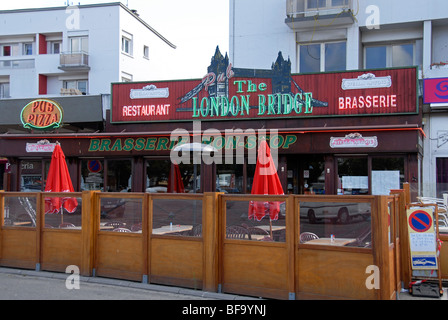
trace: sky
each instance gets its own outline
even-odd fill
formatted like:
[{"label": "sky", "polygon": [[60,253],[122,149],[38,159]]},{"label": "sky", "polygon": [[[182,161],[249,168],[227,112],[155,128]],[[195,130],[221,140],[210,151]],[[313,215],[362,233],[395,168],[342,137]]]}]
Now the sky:
[{"label": "sky", "polygon": [[[202,78],[206,73],[211,59],[218,45],[223,56],[228,53],[229,41],[229,0],[121,0],[122,3],[132,9],[136,9],[143,20],[178,48],[168,50],[164,48],[160,56],[156,55],[153,59],[157,59],[159,68],[155,70],[155,74],[147,80],[185,79]],[[0,5],[0,10],[5,10],[46,7],[60,7],[67,6],[67,0],[21,0],[9,1],[1,0]],[[70,5],[83,5],[101,3],[119,2],[119,0],[70,0]],[[161,42],[159,46],[167,46]],[[164,67],[169,64],[169,67]]]}]

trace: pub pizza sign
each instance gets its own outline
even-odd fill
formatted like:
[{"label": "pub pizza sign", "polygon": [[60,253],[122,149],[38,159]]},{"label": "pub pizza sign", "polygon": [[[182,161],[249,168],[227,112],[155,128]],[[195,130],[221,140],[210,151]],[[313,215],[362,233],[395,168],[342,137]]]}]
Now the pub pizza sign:
[{"label": "pub pizza sign", "polygon": [[52,100],[46,99],[36,99],[27,104],[22,110],[20,116],[22,124],[25,128],[43,130],[50,130],[55,129],[60,127],[62,122],[63,116],[63,111],[59,104]]}]

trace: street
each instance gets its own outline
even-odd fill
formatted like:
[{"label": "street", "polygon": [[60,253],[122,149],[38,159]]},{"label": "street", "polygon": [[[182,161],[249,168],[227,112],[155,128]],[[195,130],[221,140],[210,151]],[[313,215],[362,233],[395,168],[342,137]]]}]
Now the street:
[{"label": "street", "polygon": [[[81,277],[79,284],[79,289],[68,289],[66,285],[66,280],[72,275],[61,273],[39,272],[34,271],[0,268],[0,300],[224,300],[234,300],[236,296],[223,294],[203,292],[203,291],[164,286],[112,279],[92,277],[87,278]],[[75,287],[74,282],[69,281],[69,287]]]}]

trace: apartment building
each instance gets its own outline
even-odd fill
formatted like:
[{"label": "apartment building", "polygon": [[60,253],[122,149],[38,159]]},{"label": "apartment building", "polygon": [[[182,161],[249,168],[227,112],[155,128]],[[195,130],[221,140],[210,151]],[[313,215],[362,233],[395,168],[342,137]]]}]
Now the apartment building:
[{"label": "apartment building", "polygon": [[[413,155],[397,153],[389,164],[401,162],[400,177],[413,166],[412,173],[405,174],[405,180],[411,182],[418,193],[428,196],[439,196],[448,190],[448,144],[446,124],[448,113],[446,82],[448,75],[447,57],[448,35],[448,8],[444,0],[432,0],[424,2],[413,0],[265,0],[261,1],[255,0],[242,1],[230,0],[230,58],[234,67],[261,68],[271,64],[279,52],[291,63],[291,73],[319,73],[344,72],[352,70],[376,70],[417,66],[418,88],[409,88],[409,92],[416,91],[418,102],[417,112],[422,118],[409,119],[406,114],[387,117],[357,117],[339,124],[341,129],[350,125],[392,126],[413,124],[425,131],[415,142],[417,149],[413,151]],[[376,158],[389,158],[393,155],[351,149],[345,156],[363,162],[363,166],[375,169]],[[322,125],[329,126],[336,118],[326,118]],[[369,185],[372,186],[372,169],[369,173]],[[390,143],[397,138],[390,133]],[[393,170],[385,165],[380,170]],[[352,175],[368,175],[366,171]],[[413,164],[407,160],[414,156]],[[336,157],[334,161],[342,161]]]},{"label": "apartment building", "polygon": [[120,3],[111,3],[61,7],[0,11],[0,99],[13,99],[76,94],[89,95],[110,94],[110,82],[145,80],[150,75],[151,65],[155,63],[151,58],[153,51],[165,46],[176,47],[140,18],[137,12]]}]

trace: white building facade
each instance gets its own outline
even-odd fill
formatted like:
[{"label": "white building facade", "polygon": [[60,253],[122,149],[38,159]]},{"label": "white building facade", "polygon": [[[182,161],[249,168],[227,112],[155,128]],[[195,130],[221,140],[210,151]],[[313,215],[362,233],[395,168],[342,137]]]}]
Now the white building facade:
[{"label": "white building facade", "polygon": [[0,99],[14,99],[73,94],[95,95],[102,94],[110,94],[110,82],[146,80],[151,73],[151,65],[155,63],[151,58],[151,54],[158,47],[176,47],[140,18],[136,12],[117,2],[117,3],[34,9],[0,11]]},{"label": "white building facade", "polygon": [[415,177],[415,181],[419,181],[418,192],[426,196],[440,196],[444,191],[448,191],[448,161],[448,104],[443,102],[443,98],[427,102],[423,98],[425,91],[432,90],[437,84],[423,86],[425,79],[442,78],[439,82],[439,88],[442,92],[438,97],[448,96],[448,82],[444,83],[444,78],[448,76],[447,56],[448,38],[448,8],[445,0],[431,0],[423,2],[414,0],[272,0],[252,0],[242,1],[230,0],[230,59],[234,67],[257,68],[265,68],[270,65],[280,50],[286,59],[291,60],[291,73],[308,73],[418,66],[420,109],[423,110],[422,126],[426,136],[423,140],[423,156],[419,162],[419,177]]}]

